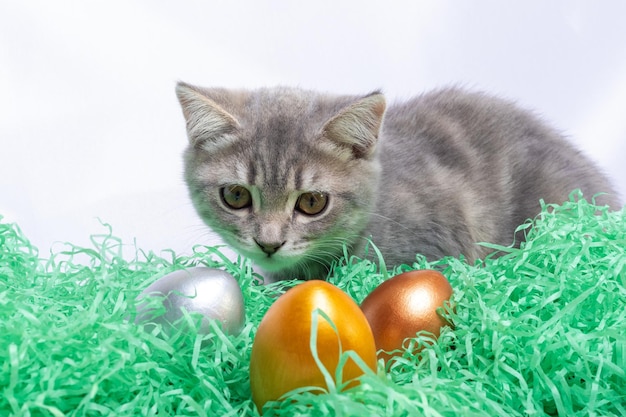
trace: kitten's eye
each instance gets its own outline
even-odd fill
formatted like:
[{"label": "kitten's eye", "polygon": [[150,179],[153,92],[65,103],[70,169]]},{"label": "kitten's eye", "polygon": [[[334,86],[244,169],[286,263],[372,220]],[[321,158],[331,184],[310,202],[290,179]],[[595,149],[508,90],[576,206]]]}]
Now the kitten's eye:
[{"label": "kitten's eye", "polygon": [[243,209],[252,206],[252,198],[249,190],[242,186],[238,185],[230,185],[228,186],[222,187],[220,191],[222,200],[227,206],[233,209]]},{"label": "kitten's eye", "polygon": [[328,200],[328,196],[324,193],[312,192],[308,192],[300,195],[297,201],[296,206],[296,210],[304,214],[309,215],[315,215],[319,214],[326,208]]}]

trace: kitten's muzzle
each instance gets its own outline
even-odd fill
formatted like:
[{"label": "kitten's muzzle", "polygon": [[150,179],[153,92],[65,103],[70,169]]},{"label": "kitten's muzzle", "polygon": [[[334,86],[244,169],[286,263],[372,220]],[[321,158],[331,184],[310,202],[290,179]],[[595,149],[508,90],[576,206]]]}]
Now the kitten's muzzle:
[{"label": "kitten's muzzle", "polygon": [[286,242],[284,241],[280,243],[273,243],[259,242],[258,240],[254,239],[255,243],[260,247],[263,252],[270,256],[277,252]]}]

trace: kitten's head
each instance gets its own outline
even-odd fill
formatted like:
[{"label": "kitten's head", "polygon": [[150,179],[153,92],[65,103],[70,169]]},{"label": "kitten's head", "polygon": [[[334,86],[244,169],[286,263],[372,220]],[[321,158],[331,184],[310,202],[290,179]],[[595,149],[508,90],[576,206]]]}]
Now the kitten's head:
[{"label": "kitten's head", "polygon": [[375,149],[385,109],[385,99],[379,92],[364,97],[330,96],[294,89],[281,88],[244,91],[198,88],[180,82],[176,90],[186,121],[189,145],[185,153],[185,175],[193,203],[203,220],[239,253],[250,258],[274,279],[299,278],[324,278],[331,262],[341,256],[344,242],[349,246],[356,241],[365,227],[376,196],[379,170]]}]

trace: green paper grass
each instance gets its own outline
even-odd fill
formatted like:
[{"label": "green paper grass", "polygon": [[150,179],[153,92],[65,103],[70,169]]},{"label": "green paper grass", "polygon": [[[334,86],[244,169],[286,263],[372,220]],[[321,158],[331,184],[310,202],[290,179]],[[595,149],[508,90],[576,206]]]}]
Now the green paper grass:
[{"label": "green paper grass", "polygon": [[[263,316],[278,295],[298,281],[263,286],[245,259],[231,262],[216,249],[198,246],[192,256],[179,256],[168,250],[160,256],[138,250],[134,260],[122,257],[123,243],[110,232],[92,237],[93,247],[84,248],[68,245],[44,258],[15,225],[0,222],[0,416],[250,416],[259,415],[250,397],[249,358],[255,331]],[[388,271],[371,262],[354,258],[342,260],[328,279],[359,302],[386,277],[414,268],[431,268],[443,271],[453,287],[452,307],[441,310],[456,328],[445,328],[436,342],[429,334],[419,333],[410,343],[424,347],[416,356],[407,350],[404,355],[362,377],[360,386],[341,392],[298,391],[265,409],[264,415],[425,416],[544,416],[626,415],[626,211],[611,212],[576,198],[560,206],[546,206],[534,222],[523,226],[529,240],[518,249],[488,245],[500,253],[471,266],[459,259],[449,258],[430,263],[418,255],[414,265],[404,265]],[[241,285],[246,304],[246,326],[238,336],[225,335],[215,322],[209,335],[198,334],[199,318],[190,313],[180,320],[175,331],[134,324],[135,297],[152,282],[171,271],[196,265],[223,268],[235,276]]]}]

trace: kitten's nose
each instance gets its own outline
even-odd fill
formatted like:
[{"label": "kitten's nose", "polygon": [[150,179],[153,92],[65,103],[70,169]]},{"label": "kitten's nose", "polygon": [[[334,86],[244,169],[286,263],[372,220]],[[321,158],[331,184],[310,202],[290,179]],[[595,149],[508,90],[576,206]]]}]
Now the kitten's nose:
[{"label": "kitten's nose", "polygon": [[286,242],[278,243],[270,243],[262,242],[258,241],[255,239],[256,244],[260,247],[263,252],[269,255],[271,255],[277,252],[285,243]]}]

